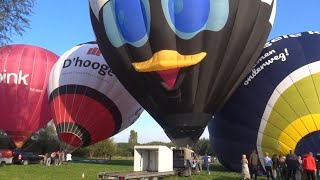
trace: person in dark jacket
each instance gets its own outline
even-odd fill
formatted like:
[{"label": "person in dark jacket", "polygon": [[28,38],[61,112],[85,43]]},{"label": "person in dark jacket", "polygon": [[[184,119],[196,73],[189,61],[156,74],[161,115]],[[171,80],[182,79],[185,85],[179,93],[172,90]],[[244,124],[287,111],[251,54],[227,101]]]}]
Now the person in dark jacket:
[{"label": "person in dark jacket", "polygon": [[320,179],[320,153],[317,153],[315,159],[316,157],[316,166],[317,170],[316,175],[317,179]]},{"label": "person in dark jacket", "polygon": [[316,165],[315,160],[311,151],[310,153],[309,151],[308,155],[303,158],[302,162],[302,166],[307,175],[307,179],[309,180],[313,179],[311,180],[316,180],[315,173],[316,169]]},{"label": "person in dark jacket", "polygon": [[250,175],[253,180],[253,173],[255,176],[254,180],[255,179],[257,179],[258,162],[259,159],[258,154],[257,155],[255,148],[250,155],[249,160],[249,165]]},{"label": "person in dark jacket", "polygon": [[293,150],[290,150],[290,153],[286,156],[286,160],[285,161],[287,165],[288,174],[287,175],[287,180],[288,180],[292,177],[293,180],[296,180],[296,172],[299,166],[299,163],[297,155],[295,154]]},{"label": "person in dark jacket", "polygon": [[280,172],[279,168],[280,164],[279,158],[277,154],[274,154],[272,158],[272,160],[273,174],[275,179],[278,177],[280,177]]},{"label": "person in dark jacket", "polygon": [[279,160],[280,162],[279,166],[280,168],[280,172],[281,178],[279,179],[283,180],[286,180],[287,178],[286,179],[287,175],[287,166],[285,160],[286,157],[282,155],[281,155]]}]

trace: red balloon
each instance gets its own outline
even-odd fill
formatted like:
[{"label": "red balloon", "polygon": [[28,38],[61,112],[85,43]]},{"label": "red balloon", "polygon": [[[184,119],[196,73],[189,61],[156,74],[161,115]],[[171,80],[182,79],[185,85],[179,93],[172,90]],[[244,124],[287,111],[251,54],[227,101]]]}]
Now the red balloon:
[{"label": "red balloon", "polygon": [[54,53],[42,48],[30,45],[11,45],[0,47],[0,125],[0,129],[6,132],[11,139],[15,144],[17,148],[21,148],[31,135],[47,124],[51,119],[50,109],[47,97],[47,85],[50,72],[52,67],[59,57]]},{"label": "red balloon", "polygon": [[72,152],[81,147],[85,147],[97,143],[114,135],[127,128],[138,119],[143,110],[140,105],[122,85],[112,72],[102,55],[98,46],[95,42],[88,42],[74,47],[63,54],[54,66],[51,72],[48,85],[49,101],[58,136],[60,140],[61,148],[67,152]]}]

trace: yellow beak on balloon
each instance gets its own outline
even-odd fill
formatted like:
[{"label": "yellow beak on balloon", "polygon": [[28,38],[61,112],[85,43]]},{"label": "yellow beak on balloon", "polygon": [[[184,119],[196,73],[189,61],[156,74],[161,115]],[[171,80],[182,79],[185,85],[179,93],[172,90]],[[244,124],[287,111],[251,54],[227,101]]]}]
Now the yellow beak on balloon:
[{"label": "yellow beak on balloon", "polygon": [[197,54],[191,55],[182,55],[176,51],[172,50],[161,50],[153,55],[151,58],[145,61],[141,62],[132,63],[136,71],[141,72],[148,72],[166,70],[170,69],[186,67],[197,64],[204,59],[207,54],[206,52],[202,52]]}]

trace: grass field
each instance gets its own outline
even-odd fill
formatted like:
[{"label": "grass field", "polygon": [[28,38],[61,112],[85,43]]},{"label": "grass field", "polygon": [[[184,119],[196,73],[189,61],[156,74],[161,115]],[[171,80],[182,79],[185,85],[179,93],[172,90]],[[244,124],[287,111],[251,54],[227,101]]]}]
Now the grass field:
[{"label": "grass field", "polygon": [[[7,165],[0,167],[0,180],[19,180],[21,179],[26,180],[46,180],[50,179],[59,180],[78,180],[82,179],[82,175],[84,172],[85,178],[83,179],[96,179],[97,173],[101,172],[110,171],[133,171],[133,160],[113,160],[103,164],[81,163],[73,162],[66,165],[54,166],[56,165],[46,166],[38,164],[24,165]],[[213,179],[220,180],[230,180],[241,179],[240,175],[239,173],[231,172],[223,168],[224,167],[217,163],[212,165],[211,166],[211,175],[207,177],[204,171],[199,174],[189,177],[183,177],[173,176],[165,178],[164,180],[180,180],[184,179],[193,180],[209,180]]]}]

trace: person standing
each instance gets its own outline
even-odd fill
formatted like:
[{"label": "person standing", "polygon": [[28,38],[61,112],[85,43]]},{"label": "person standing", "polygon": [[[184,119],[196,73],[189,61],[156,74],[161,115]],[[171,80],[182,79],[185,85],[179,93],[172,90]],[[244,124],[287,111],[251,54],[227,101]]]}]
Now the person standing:
[{"label": "person standing", "polygon": [[315,175],[316,167],[315,158],[314,160],[312,152],[310,152],[307,154],[308,155],[304,157],[302,162],[302,166],[305,172],[306,172],[307,178],[309,180],[316,180]]},{"label": "person standing", "polygon": [[280,170],[280,174],[281,178],[279,179],[283,180],[286,180],[287,178],[287,166],[285,160],[286,157],[282,155],[281,155],[279,160],[280,162],[280,166],[279,164]]},{"label": "person standing", "polygon": [[50,156],[51,160],[51,164],[52,162],[54,165],[55,161],[56,152],[51,152]]},{"label": "person standing", "polygon": [[250,155],[249,160],[249,165],[250,175],[253,180],[253,175],[255,175],[255,179],[254,177],[255,180],[257,179],[258,161],[259,159],[258,157],[258,153],[257,155],[255,148]]},{"label": "person standing", "polygon": [[315,159],[316,157],[316,165],[317,169],[316,172],[317,170],[316,174],[316,178],[319,179],[320,179],[320,153],[317,153]]},{"label": "person standing", "polygon": [[198,153],[197,157],[198,155],[197,160],[198,158],[198,164],[199,170],[201,173],[202,169],[201,157]]},{"label": "person standing", "polygon": [[287,169],[288,173],[287,174],[287,178],[285,179],[289,180],[292,177],[293,180],[296,180],[296,172],[299,166],[299,163],[297,155],[295,154],[293,150],[290,150],[290,153],[286,156],[286,160],[285,161],[287,165]]},{"label": "person standing", "polygon": [[46,166],[50,166],[51,162],[50,154],[48,153],[46,153]]},{"label": "person standing", "polygon": [[69,153],[67,153],[66,158],[67,164],[72,161],[72,155]]},{"label": "person standing", "polygon": [[248,165],[248,161],[245,154],[243,154],[242,157],[241,161],[242,167],[242,171],[243,179],[251,179],[250,176],[249,168]]},{"label": "person standing", "polygon": [[270,175],[272,180],[274,179],[273,176],[274,178],[272,171],[272,161],[270,157],[269,158],[269,154],[267,151],[265,154],[264,162],[265,168],[267,175],[267,179],[269,180]]},{"label": "person standing", "polygon": [[59,165],[61,165],[65,160],[65,154],[63,150],[61,150],[61,152],[59,154]]},{"label": "person standing", "polygon": [[299,164],[298,168],[296,172],[296,180],[301,180],[302,178],[303,173],[302,162],[301,156],[298,156],[298,160]]},{"label": "person standing", "polygon": [[277,154],[275,154],[272,156],[272,160],[273,176],[275,180],[277,177],[280,177],[280,168],[279,170],[280,163],[279,158]]},{"label": "person standing", "polygon": [[207,170],[207,175],[210,175],[210,167],[209,158],[206,153],[202,158],[202,159],[204,163],[204,165]]},{"label": "person standing", "polygon": [[54,160],[55,165],[59,165],[59,156],[60,152],[58,150],[55,154],[55,160],[54,158],[55,162]]}]

